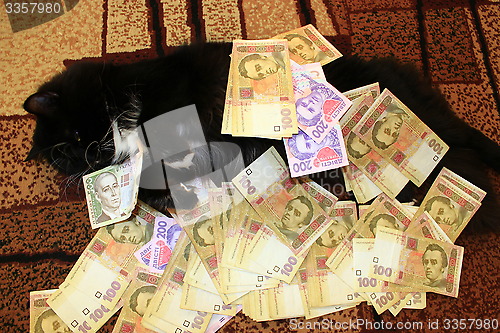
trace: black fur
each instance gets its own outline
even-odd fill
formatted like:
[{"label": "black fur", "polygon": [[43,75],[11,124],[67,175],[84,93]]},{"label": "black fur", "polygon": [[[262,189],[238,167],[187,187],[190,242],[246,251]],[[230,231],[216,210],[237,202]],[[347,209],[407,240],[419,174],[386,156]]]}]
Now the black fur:
[{"label": "black fur", "polygon": [[[220,134],[225,95],[230,59],[231,45],[209,43],[182,47],[167,57],[120,66],[98,63],[77,63],[45,84],[25,102],[25,110],[38,115],[33,147],[27,159],[42,156],[62,172],[78,176],[111,164],[114,153],[110,128],[111,121],[117,118],[121,129],[129,129],[136,120],[141,124],[166,112],[191,104],[196,105],[205,136],[209,142],[234,142],[241,148],[246,166],[273,144],[286,160],[282,141],[248,138],[240,138]],[[403,65],[392,59],[377,59],[365,61],[353,56],[345,56],[323,67],[328,81],[340,91],[345,91],[376,82],[380,83],[381,89],[388,88],[424,122],[450,146],[450,150],[429,178],[420,189],[409,183],[398,197],[399,201],[421,200],[440,169],[445,166],[488,192],[482,207],[473,219],[483,221],[477,224],[498,228],[499,223],[495,213],[497,202],[489,180],[486,175],[486,164],[498,172],[500,168],[500,147],[461,120],[455,115],[442,95],[410,65]],[[140,198],[162,211],[173,204],[168,190],[140,190]],[[207,163],[207,157],[218,151],[217,144],[210,151],[206,148],[200,148],[197,155],[198,163]],[[185,192],[184,205],[192,206],[196,200],[193,193]],[[124,111],[140,108],[138,119],[129,119],[130,113]],[[342,182],[340,172],[337,177],[326,179],[331,185]],[[232,157],[221,156],[222,163]],[[320,173],[317,178],[328,173]]]}]

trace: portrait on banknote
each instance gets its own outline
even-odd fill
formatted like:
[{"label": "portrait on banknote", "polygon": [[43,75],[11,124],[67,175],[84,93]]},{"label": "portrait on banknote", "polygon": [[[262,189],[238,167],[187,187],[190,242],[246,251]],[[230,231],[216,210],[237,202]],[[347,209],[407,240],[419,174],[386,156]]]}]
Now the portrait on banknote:
[{"label": "portrait on banknote", "polygon": [[320,62],[328,58],[327,54],[318,48],[310,39],[305,36],[295,33],[290,33],[282,37],[287,40],[288,40],[289,50],[291,54],[300,57],[304,63],[309,63]]},{"label": "portrait on banknote", "polygon": [[430,198],[425,202],[424,210],[428,212],[431,217],[440,225],[444,224],[448,226],[453,229],[457,229],[462,223],[466,212],[465,208],[462,207],[445,196],[438,195]]},{"label": "portrait on banknote", "polygon": [[[421,186],[433,169],[437,165],[449,148],[444,142],[389,90],[385,89],[369,108],[359,121],[356,121],[352,131],[358,135],[388,162],[417,186]],[[396,190],[395,186],[392,190]]]},{"label": "portrait on banknote", "polygon": [[145,285],[135,290],[131,295],[129,301],[129,308],[142,318],[149,304],[152,297],[153,297],[157,287],[152,285]]},{"label": "portrait on banknote", "polygon": [[39,315],[35,322],[34,329],[34,333],[72,333],[71,329],[66,325],[52,309],[48,309]]},{"label": "portrait on banknote", "polygon": [[112,165],[83,176],[83,180],[85,188],[85,192],[91,225],[93,229],[124,220],[130,216],[137,202],[137,196],[142,164],[142,151],[140,151],[121,164]]},{"label": "portrait on banknote", "polygon": [[281,52],[274,52],[270,55],[266,55],[257,53],[253,53],[245,56],[241,59],[238,65],[238,71],[241,76],[253,80],[262,80],[281,71],[284,71],[285,67],[286,67]]},{"label": "portrait on banknote", "polygon": [[166,233],[167,241],[167,245],[171,248],[169,249],[173,249],[182,231],[182,228],[177,224],[173,224],[175,225],[170,226]]},{"label": "portrait on banknote", "polygon": [[350,229],[341,221],[335,220],[330,227],[316,240],[316,244],[328,248],[333,249],[340,244],[347,234]]},{"label": "portrait on banknote", "polygon": [[125,221],[112,224],[106,226],[106,230],[116,242],[121,243],[125,243],[139,245],[143,245],[149,241],[150,241],[153,234],[154,225],[145,221],[140,221],[137,217],[133,216]]},{"label": "portrait on banknote", "polygon": [[95,199],[100,203],[101,213],[97,218],[97,223],[101,223],[121,216],[122,214],[120,207],[121,203],[121,198],[120,187],[116,175],[111,172],[104,172],[96,177],[93,184],[94,188]]},{"label": "portrait on banknote", "polygon": [[192,231],[193,239],[199,246],[204,247],[215,244],[214,232],[213,227],[213,223],[211,219],[206,219],[203,217],[193,225]]},{"label": "portrait on banknote", "polygon": [[392,102],[378,119],[373,126],[372,137],[373,144],[380,149],[384,150],[394,144],[399,139],[403,125],[404,121],[408,116],[396,103],[397,102]]},{"label": "portrait on banknote", "polygon": [[300,195],[287,202],[280,220],[276,222],[276,226],[281,233],[290,240],[295,240],[300,233],[302,228],[310,224],[313,216],[313,206],[309,198],[302,195]]},{"label": "portrait on banknote", "polygon": [[142,267],[137,267],[132,273],[132,282],[123,295],[124,303],[119,316],[116,322],[113,333],[121,332],[150,333],[151,331],[143,326],[143,317],[157,289],[160,278],[160,274],[151,272],[149,269]]},{"label": "portrait on banknote", "polygon": [[369,153],[372,149],[369,145],[355,134],[356,133],[351,132],[348,136],[346,142],[346,146],[348,154],[353,158],[358,159],[362,158],[364,156]]},{"label": "portrait on banknote", "polygon": [[275,36],[272,39],[287,39],[289,49],[290,59],[301,65],[316,63],[320,63],[324,65],[342,56],[342,54],[326,39],[322,35],[313,25],[310,24]]},{"label": "portrait on banknote", "polygon": [[314,82],[310,87],[310,93],[307,95],[296,100],[297,121],[304,126],[316,126],[323,117],[324,105],[327,100],[338,101],[338,105],[343,102],[334,91],[329,87],[322,83]]},{"label": "portrait on banknote", "polygon": [[424,285],[428,286],[442,289],[446,287],[447,282],[445,276],[446,276],[445,271],[448,265],[448,257],[444,249],[438,244],[432,243],[427,246],[425,251],[422,257],[422,263],[425,273],[427,280]]},{"label": "portrait on banknote", "polygon": [[387,227],[392,229],[399,230],[399,228],[395,217],[391,215],[382,213],[383,214],[378,214],[371,219],[369,223],[369,227],[374,236],[376,236],[377,229],[379,229],[382,227]]},{"label": "portrait on banknote", "polygon": [[322,148],[327,147],[334,146],[338,145],[338,138],[332,133],[328,134],[320,143],[316,143],[313,139],[303,132],[300,129],[298,134],[294,135],[286,141],[289,148],[291,154],[298,159],[303,161],[311,158],[318,154],[318,153]]}]

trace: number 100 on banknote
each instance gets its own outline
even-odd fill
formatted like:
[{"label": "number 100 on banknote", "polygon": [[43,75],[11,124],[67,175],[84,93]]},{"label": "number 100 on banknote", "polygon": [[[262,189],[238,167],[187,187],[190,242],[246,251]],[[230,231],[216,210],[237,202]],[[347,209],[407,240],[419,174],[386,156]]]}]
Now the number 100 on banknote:
[{"label": "number 100 on banknote", "polygon": [[385,89],[359,122],[353,129],[361,138],[415,184],[420,186],[450,148],[406,106],[393,94],[389,90]]}]

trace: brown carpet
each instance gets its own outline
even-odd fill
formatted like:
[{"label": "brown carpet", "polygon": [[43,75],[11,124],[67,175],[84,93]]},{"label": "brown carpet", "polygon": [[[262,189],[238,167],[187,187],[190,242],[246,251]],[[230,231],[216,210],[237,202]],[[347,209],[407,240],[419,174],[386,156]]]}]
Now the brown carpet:
[{"label": "brown carpet", "polygon": [[[444,93],[459,116],[500,144],[499,90],[500,80],[500,1],[429,0],[198,0],[190,2],[185,0],[84,0],[45,0],[36,2],[58,4],[62,10],[60,14],[7,13],[15,1],[5,0],[0,6],[0,157],[0,210],[2,229],[0,238],[0,332],[29,332],[29,291],[57,288],[95,232],[89,229],[83,193],[77,193],[72,185],[46,164],[23,161],[30,147],[35,118],[22,111],[22,102],[43,82],[64,68],[65,63],[86,58],[96,58],[123,63],[167,54],[177,45],[196,40],[215,41],[230,41],[235,38],[254,39],[266,38],[312,22],[344,54],[358,54],[365,58],[392,55],[406,62],[416,63]],[[476,235],[461,235],[457,241],[466,251],[458,300],[430,293],[425,310],[404,310],[395,319],[388,312],[378,316],[364,304],[353,309],[319,318],[348,323],[360,319],[373,322],[421,322],[424,328],[404,330],[411,332],[431,332],[444,331],[444,319],[499,319],[499,297],[500,237],[494,234]],[[223,328],[221,332],[287,332],[293,329],[288,320],[257,323],[240,314]],[[368,332],[367,327],[344,326],[339,332]],[[100,331],[111,332],[115,317]],[[439,320],[440,330],[434,330],[428,324]],[[495,179],[499,191],[498,175],[490,173]],[[461,331],[470,332],[476,331],[473,327]]]}]

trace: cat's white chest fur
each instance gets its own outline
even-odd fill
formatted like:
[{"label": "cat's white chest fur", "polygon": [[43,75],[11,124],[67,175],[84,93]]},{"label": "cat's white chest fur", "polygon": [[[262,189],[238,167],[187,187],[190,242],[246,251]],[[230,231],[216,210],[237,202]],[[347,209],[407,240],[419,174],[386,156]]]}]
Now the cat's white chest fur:
[{"label": "cat's white chest fur", "polygon": [[112,125],[114,146],[115,151],[114,158],[114,162],[119,161],[128,156],[132,156],[138,149],[138,144],[140,140],[137,129],[129,130],[119,130],[118,125],[115,120]]}]

